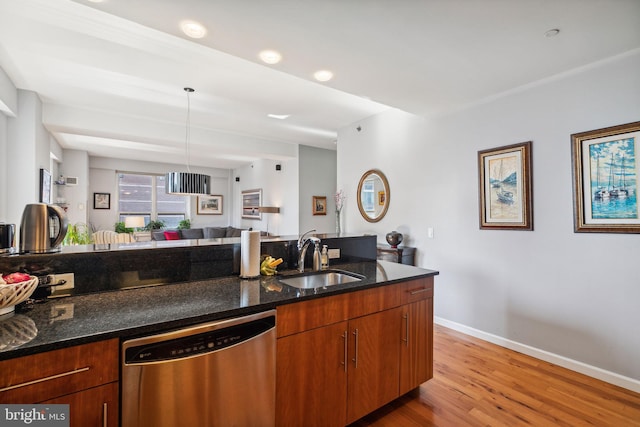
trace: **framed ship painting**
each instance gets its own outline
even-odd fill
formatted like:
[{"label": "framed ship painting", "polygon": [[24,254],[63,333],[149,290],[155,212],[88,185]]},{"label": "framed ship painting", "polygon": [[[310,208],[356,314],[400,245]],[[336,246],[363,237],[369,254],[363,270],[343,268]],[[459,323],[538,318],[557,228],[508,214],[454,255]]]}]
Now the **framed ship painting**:
[{"label": "framed ship painting", "polygon": [[480,151],[478,153],[479,183],[479,199],[480,229],[521,230],[533,230],[532,193],[531,141]]},{"label": "framed ship painting", "polygon": [[640,121],[571,135],[573,175],[574,221],[574,232],[640,233],[640,211],[637,198],[638,180],[640,176],[640,163],[638,157],[640,146]]}]

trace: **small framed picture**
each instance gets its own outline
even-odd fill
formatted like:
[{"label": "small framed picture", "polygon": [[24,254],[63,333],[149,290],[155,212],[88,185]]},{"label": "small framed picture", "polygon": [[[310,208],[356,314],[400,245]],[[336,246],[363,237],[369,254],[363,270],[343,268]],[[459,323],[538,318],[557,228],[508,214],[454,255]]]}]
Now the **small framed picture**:
[{"label": "small framed picture", "polygon": [[49,172],[45,169],[40,169],[40,202],[42,203],[51,204],[51,176]]},{"label": "small framed picture", "polygon": [[521,230],[533,231],[533,218],[531,141],[499,147],[478,152],[479,183],[480,229]]},{"label": "small framed picture", "polygon": [[381,207],[382,206],[385,204],[386,199],[386,195],[385,191],[379,191],[378,194],[378,203]]},{"label": "small framed picture", "polygon": [[256,219],[261,220],[261,214],[260,210],[262,195],[262,189],[255,189],[253,190],[246,190],[242,191],[242,218],[251,219]]},{"label": "small framed picture", "polygon": [[110,209],[110,193],[94,193],[94,197],[93,208],[96,209],[103,209],[107,210]]},{"label": "small framed picture", "polygon": [[571,135],[573,172],[574,232],[598,233],[640,233],[640,206],[637,199],[637,187],[640,175],[640,144],[640,121],[621,125],[578,133]]},{"label": "small framed picture", "polygon": [[312,196],[312,211],[313,215],[326,215],[327,207],[327,197],[325,196]]},{"label": "small framed picture", "polygon": [[198,196],[197,201],[197,215],[222,215],[223,211],[223,195],[206,195],[204,196]]}]

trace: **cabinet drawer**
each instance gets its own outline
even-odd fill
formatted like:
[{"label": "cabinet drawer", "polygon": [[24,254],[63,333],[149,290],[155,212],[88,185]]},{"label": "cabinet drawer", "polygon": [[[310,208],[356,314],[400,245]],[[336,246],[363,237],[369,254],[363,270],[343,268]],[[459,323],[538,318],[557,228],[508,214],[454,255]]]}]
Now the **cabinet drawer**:
[{"label": "cabinet drawer", "polygon": [[425,278],[414,280],[399,284],[399,288],[401,295],[401,303],[404,305],[413,302],[433,297],[433,276]]},{"label": "cabinet drawer", "polygon": [[277,338],[324,326],[342,321],[348,319],[349,299],[349,294],[343,294],[332,296],[294,303],[277,307]]},{"label": "cabinet drawer", "polygon": [[104,341],[71,347],[4,361],[0,361],[0,400],[4,403],[37,403],[60,396],[118,380],[118,339]]},{"label": "cabinet drawer", "polygon": [[360,291],[349,294],[349,318],[354,318],[386,310],[400,305],[400,294],[398,291],[398,285],[389,285]]}]

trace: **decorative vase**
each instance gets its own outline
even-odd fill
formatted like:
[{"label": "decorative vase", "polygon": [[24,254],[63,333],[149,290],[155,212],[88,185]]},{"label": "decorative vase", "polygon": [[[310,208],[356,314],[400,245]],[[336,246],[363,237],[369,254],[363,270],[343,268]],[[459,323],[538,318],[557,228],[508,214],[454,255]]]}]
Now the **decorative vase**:
[{"label": "decorative vase", "polygon": [[341,234],[341,219],[340,217],[341,211],[336,210],[335,212],[336,230],[336,234]]},{"label": "decorative vase", "polygon": [[392,232],[386,234],[386,238],[387,242],[391,245],[392,248],[397,248],[397,246],[401,243],[403,239],[403,235],[400,233],[396,231],[392,231]]}]

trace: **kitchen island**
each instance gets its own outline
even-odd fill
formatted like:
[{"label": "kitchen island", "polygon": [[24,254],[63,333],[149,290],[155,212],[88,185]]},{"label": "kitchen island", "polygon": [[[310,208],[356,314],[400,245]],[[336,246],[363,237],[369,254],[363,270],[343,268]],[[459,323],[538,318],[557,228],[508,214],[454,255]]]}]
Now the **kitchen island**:
[{"label": "kitchen island", "polygon": [[[299,289],[279,281],[299,274],[289,267],[276,276],[242,279],[235,273],[209,278],[141,286],[139,281],[131,281],[135,286],[121,289],[122,277],[100,283],[102,291],[95,292],[96,286],[85,277],[76,294],[22,307],[15,314],[0,319],[0,401],[4,403],[65,403],[71,405],[71,426],[118,425],[120,421],[121,388],[119,375],[121,343],[129,339],[157,334],[224,319],[235,318],[275,309],[277,335],[276,380],[277,388],[274,392],[277,425],[346,425],[412,389],[432,377],[433,278],[438,272],[395,263],[375,260],[375,237],[362,236],[351,239],[336,239],[331,246],[341,247],[342,257],[331,264],[330,270],[351,272],[360,277],[359,281],[309,289]],[[236,247],[234,242],[188,249],[181,274],[191,277],[204,271],[199,265],[217,264],[214,274],[236,268],[228,265],[236,256],[227,257],[222,261],[210,257]],[[102,260],[105,265],[92,265],[97,271],[118,270],[131,258],[122,256],[128,249],[121,249],[99,259],[94,252],[56,255],[44,258],[24,257],[24,261],[35,265],[34,260],[43,259],[47,269],[59,266],[70,257],[85,271],[91,271],[86,260]],[[293,258],[289,252],[292,241],[278,241],[262,250],[272,254],[282,251],[291,267]],[[155,247],[152,251],[135,253],[166,260],[181,249],[173,247],[168,254]],[[310,400],[301,406],[291,395]],[[155,266],[142,258],[145,267]],[[319,388],[310,389],[309,384],[320,384]],[[136,275],[145,270],[138,266]]]},{"label": "kitchen island", "polygon": [[22,319],[38,332],[31,340],[20,345],[18,341],[12,343],[10,337],[3,335],[5,342],[0,350],[0,360],[7,359],[74,345],[113,338],[128,338],[182,327],[202,322],[244,315],[274,308],[280,305],[386,285],[412,279],[437,275],[439,272],[383,261],[368,261],[331,266],[334,269],[346,270],[365,276],[365,280],[310,291],[297,289],[280,283],[278,277],[295,274],[296,270],[288,270],[277,276],[262,277],[252,280],[246,280],[233,276],[197,281],[103,292],[48,300],[44,303],[31,305],[2,321],[9,322]]}]

